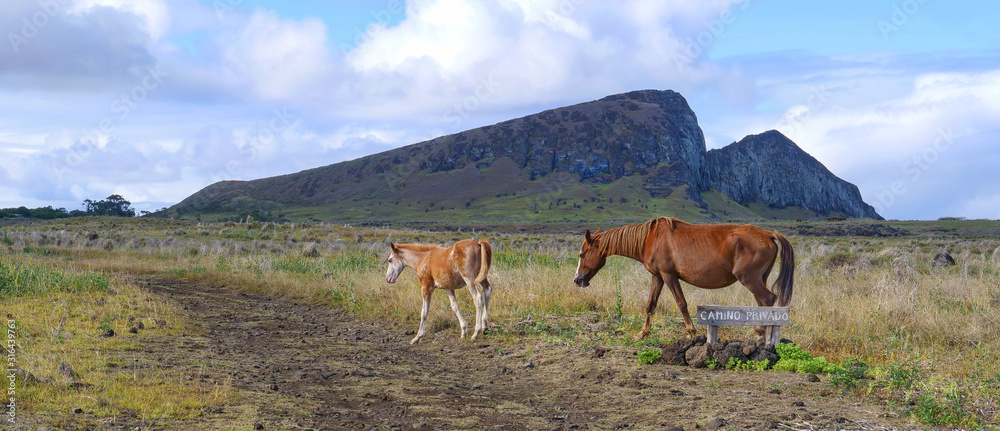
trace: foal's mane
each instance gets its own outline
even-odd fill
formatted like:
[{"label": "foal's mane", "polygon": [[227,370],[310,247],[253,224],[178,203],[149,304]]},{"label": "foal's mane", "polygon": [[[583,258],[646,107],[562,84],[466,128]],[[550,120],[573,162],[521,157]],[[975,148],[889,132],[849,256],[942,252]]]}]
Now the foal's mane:
[{"label": "foal's mane", "polygon": [[658,219],[653,219],[646,222],[635,224],[627,225],[611,229],[595,236],[598,249],[603,255],[642,256],[644,249],[646,239],[653,225]]}]

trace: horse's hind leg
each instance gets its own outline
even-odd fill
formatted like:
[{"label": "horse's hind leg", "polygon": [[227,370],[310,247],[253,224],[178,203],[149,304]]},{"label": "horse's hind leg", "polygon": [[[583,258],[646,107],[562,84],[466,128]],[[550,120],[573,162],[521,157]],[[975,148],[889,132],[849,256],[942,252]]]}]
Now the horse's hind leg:
[{"label": "horse's hind leg", "polygon": [[467,328],[467,323],[462,314],[461,313],[454,290],[450,289],[446,291],[448,295],[452,309],[456,316],[459,322],[461,330],[460,334],[460,338],[464,338],[466,336]]},{"label": "horse's hind leg", "polygon": [[429,312],[430,303],[433,286],[422,286],[422,292],[423,303],[421,313],[421,320],[418,331],[415,337],[411,340],[410,344],[416,344],[423,337],[426,332],[426,325]]},{"label": "horse's hind leg", "polygon": [[682,314],[686,329],[689,338],[693,338],[697,335],[697,331],[694,326],[690,316],[685,298],[677,275],[675,274],[671,274],[666,277],[664,277],[667,285],[673,295],[678,308]]},{"label": "horse's hind leg", "polygon": [[483,321],[484,315],[484,300],[483,295],[479,291],[473,280],[466,280],[468,288],[473,299],[476,309],[475,328],[471,339],[476,340],[483,333],[484,329]]},{"label": "horse's hind leg", "polygon": [[492,294],[492,287],[488,280],[484,279],[481,283],[483,290],[482,292],[483,296],[483,326],[484,332],[488,329],[489,325],[489,312],[490,302]]},{"label": "horse's hind leg", "polygon": [[[772,306],[775,302],[777,298],[775,294],[766,288],[765,279],[767,272],[763,277],[759,277],[752,275],[743,276],[739,277],[739,281],[750,290],[759,306]],[[765,328],[762,326],[754,326],[754,332],[758,338],[763,338],[765,334]]]}]

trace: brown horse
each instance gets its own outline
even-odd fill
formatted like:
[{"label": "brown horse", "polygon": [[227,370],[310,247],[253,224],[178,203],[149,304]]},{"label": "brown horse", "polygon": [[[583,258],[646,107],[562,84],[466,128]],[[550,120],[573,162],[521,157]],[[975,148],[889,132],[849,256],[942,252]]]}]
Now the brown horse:
[{"label": "brown horse", "polygon": [[[788,306],[793,290],[794,252],[787,239],[777,232],[770,232],[753,225],[705,225],[691,224],[672,218],[657,218],[644,223],[622,226],[602,233],[599,229],[593,236],[587,229],[574,282],[581,287],[588,286],[590,280],[604,265],[609,255],[625,256],[640,261],[653,276],[646,311],[646,321],[638,337],[644,337],[649,333],[652,318],[662,287],[666,282],[683,316],[688,334],[692,338],[697,332],[692,323],[679,279],[700,288],[715,289],[728,286],[738,280],[752,292],[759,306],[773,306],[777,298],[778,306]],[[781,268],[772,292],[766,288],[767,279],[779,252],[780,244]],[[758,335],[763,336],[763,328],[756,328]]]},{"label": "brown horse", "polygon": [[[471,339],[475,340],[484,332],[489,322],[489,306],[492,290],[487,278],[492,258],[492,248],[489,242],[472,239],[466,239],[458,242],[448,248],[437,245],[409,244],[390,244],[390,253],[387,259],[388,266],[386,277],[387,283],[395,283],[402,271],[407,267],[414,269],[421,284],[423,304],[419,329],[411,344],[416,344],[425,333],[432,292],[436,288],[445,289],[448,293],[451,306],[458,319],[461,330],[460,338],[464,338],[467,330],[467,324],[461,313],[455,295],[455,289],[467,286],[475,303],[476,311],[475,329]],[[482,285],[482,293],[477,289],[476,284]]]}]

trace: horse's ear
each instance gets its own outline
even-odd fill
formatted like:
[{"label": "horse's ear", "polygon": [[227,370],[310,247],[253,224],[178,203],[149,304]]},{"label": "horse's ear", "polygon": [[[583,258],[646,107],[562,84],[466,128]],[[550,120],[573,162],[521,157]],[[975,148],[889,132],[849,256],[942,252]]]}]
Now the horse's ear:
[{"label": "horse's ear", "polygon": [[398,249],[396,245],[392,242],[390,241],[389,243],[392,253],[396,254],[398,253]]},{"label": "horse's ear", "polygon": [[585,240],[588,244],[593,243],[593,239],[591,235],[591,233],[589,229],[587,229],[585,233]]}]

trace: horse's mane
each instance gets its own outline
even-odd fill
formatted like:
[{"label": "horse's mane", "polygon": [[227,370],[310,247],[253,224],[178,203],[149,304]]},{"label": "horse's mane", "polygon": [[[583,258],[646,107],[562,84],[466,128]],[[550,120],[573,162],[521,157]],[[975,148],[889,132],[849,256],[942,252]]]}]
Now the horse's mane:
[{"label": "horse's mane", "polygon": [[618,227],[596,235],[598,248],[602,254],[606,255],[610,254],[628,256],[642,256],[646,239],[657,219],[653,219],[646,222]]},{"label": "horse's mane", "polygon": [[433,244],[427,244],[410,243],[406,244],[395,244],[396,248],[405,249],[417,252],[425,252],[434,250],[442,247],[441,245]]}]

